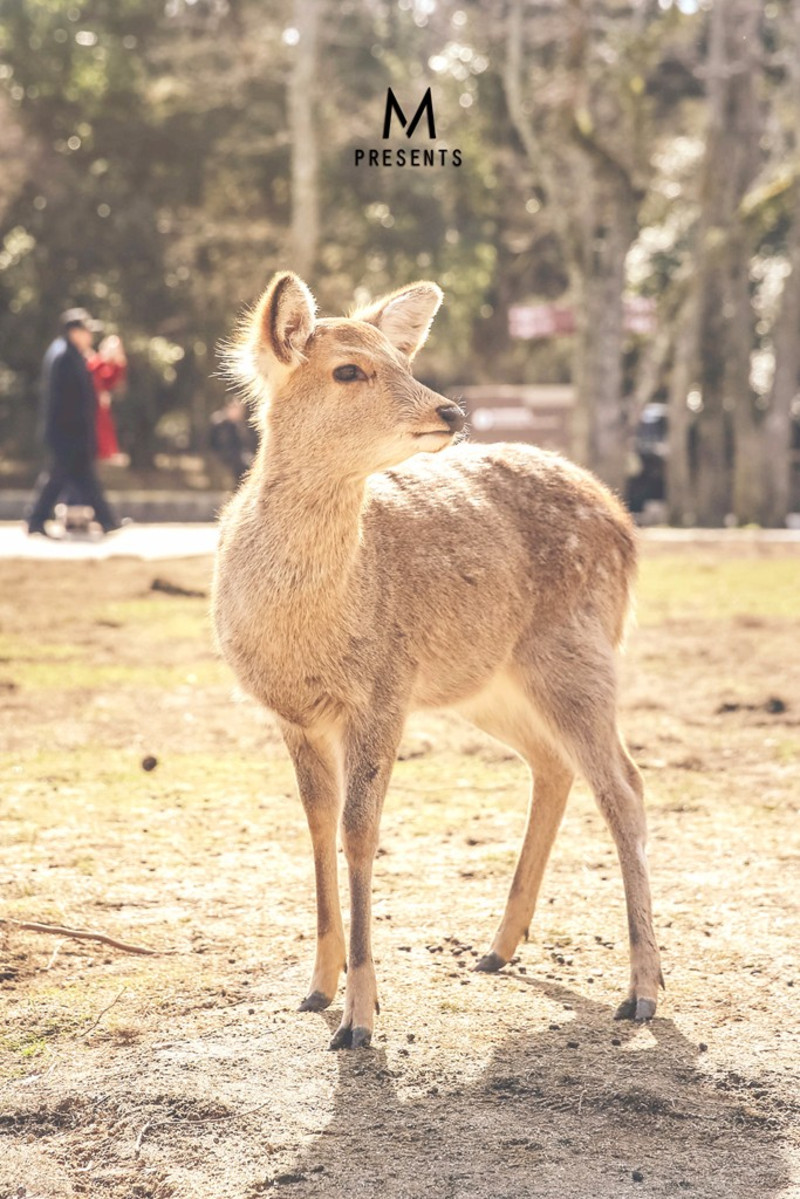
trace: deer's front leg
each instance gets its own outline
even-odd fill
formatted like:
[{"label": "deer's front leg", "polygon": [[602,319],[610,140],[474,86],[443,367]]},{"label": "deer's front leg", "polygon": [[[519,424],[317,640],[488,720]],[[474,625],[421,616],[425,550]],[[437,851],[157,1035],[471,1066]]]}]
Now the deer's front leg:
[{"label": "deer's front leg", "polygon": [[401,723],[395,728],[370,729],[351,736],[347,747],[346,764],[347,782],[342,824],[342,841],[348,864],[351,908],[350,940],[344,1010],[341,1023],[330,1044],[331,1049],[368,1047],[371,1041],[375,1015],[379,1009],[371,943],[371,899],[373,862],[378,848],[380,816],[399,741]]},{"label": "deer's front leg", "polygon": [[300,1005],[300,1011],[320,1011],[329,1006],[336,994],[340,972],[345,966],[345,940],[341,914],[338,884],[336,836],[343,795],[343,753],[341,742],[332,734],[316,736],[292,726],[284,725],[284,737],[294,763],[298,786],[310,830],[314,855],[317,909],[317,939],[315,963],[307,996]]}]

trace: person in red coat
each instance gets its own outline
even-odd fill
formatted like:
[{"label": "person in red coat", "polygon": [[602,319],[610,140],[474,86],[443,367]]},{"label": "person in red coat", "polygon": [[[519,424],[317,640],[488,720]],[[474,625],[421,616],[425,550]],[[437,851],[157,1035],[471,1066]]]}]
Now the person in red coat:
[{"label": "person in red coat", "polygon": [[111,407],[112,393],[124,385],[127,373],[127,360],[121,339],[115,335],[109,335],[103,339],[96,353],[89,357],[87,364],[93,380],[97,402],[96,407],[96,422],[97,460],[106,460],[115,458],[120,452]]}]

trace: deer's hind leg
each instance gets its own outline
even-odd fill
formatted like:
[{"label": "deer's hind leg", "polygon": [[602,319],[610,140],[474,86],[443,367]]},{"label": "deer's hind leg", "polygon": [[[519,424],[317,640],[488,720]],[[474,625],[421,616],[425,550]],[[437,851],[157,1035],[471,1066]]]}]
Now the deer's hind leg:
[{"label": "deer's hind leg", "polygon": [[300,1005],[299,1011],[320,1011],[328,1007],[336,995],[340,973],[345,966],[345,942],[338,885],[337,856],[337,830],[343,799],[343,751],[338,738],[331,732],[314,735],[293,725],[283,724],[282,731],[294,765],[299,790],[307,818],[313,846],[317,908],[317,937],[315,962],[307,995]]},{"label": "deer's hind leg", "polygon": [[622,742],[616,723],[616,676],[613,650],[599,629],[588,626],[546,646],[539,645],[525,678],[535,703],[564,750],[586,778],[614,839],[621,867],[627,910],[631,966],[629,992],[616,1013],[617,1018],[648,1019],[655,1014],[659,984],[663,986],[658,946],[653,925],[650,888],[646,852],[646,824],[641,777]]},{"label": "deer's hind leg", "polygon": [[512,957],[520,941],[527,936],[547,862],[562,818],[574,775],[573,767],[549,737],[540,717],[530,699],[516,680],[504,673],[473,703],[462,708],[463,714],[479,727],[517,751],[530,766],[533,782],[525,833],[503,915],[488,952],[479,962],[476,969],[483,972],[494,972],[502,968]]}]

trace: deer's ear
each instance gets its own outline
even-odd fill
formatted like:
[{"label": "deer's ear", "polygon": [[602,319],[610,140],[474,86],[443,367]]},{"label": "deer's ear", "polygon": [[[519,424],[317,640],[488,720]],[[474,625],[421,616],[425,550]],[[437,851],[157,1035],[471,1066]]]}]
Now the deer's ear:
[{"label": "deer's ear", "polygon": [[376,326],[397,349],[412,359],[427,339],[433,319],[443,300],[443,291],[434,282],[417,282],[395,292],[352,314],[353,319],[365,321]]},{"label": "deer's ear", "polygon": [[254,330],[259,349],[269,362],[270,357],[285,369],[293,369],[305,360],[304,349],[314,330],[316,303],[306,284],[296,274],[284,272],[275,275],[258,303],[253,319]]}]

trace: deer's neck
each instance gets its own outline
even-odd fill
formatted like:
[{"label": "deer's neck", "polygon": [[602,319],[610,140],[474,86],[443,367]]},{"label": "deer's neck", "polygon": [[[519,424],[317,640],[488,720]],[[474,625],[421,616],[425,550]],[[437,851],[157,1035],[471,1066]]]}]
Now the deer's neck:
[{"label": "deer's neck", "polygon": [[365,490],[364,481],[333,479],[322,463],[304,463],[301,472],[289,461],[285,461],[277,448],[266,443],[252,472],[257,494],[258,515],[268,559],[265,580],[275,597],[285,596],[301,602],[303,597],[316,593],[330,604],[351,586],[358,569],[361,532],[361,515]]}]

